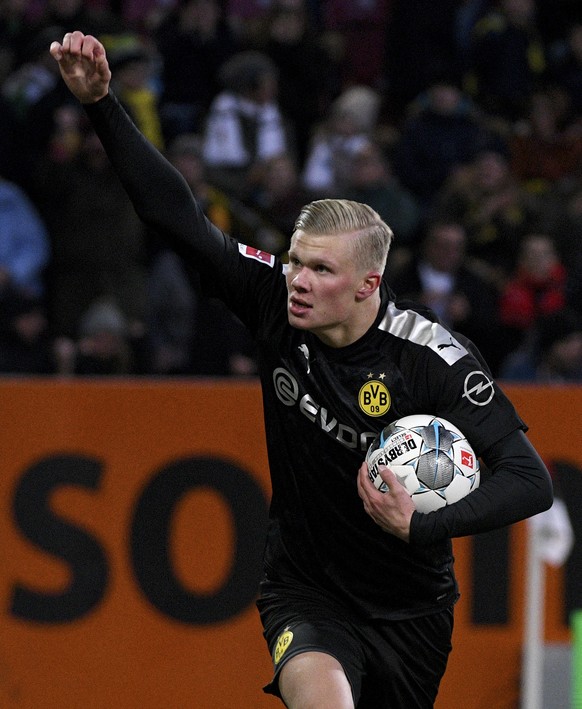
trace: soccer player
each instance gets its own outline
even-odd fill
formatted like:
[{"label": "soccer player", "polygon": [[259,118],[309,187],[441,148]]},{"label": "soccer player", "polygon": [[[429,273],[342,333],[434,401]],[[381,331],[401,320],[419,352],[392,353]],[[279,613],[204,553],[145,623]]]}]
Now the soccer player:
[{"label": "soccer player", "polygon": [[[275,672],[265,691],[278,695],[289,709],[427,709],[433,706],[450,651],[454,604],[458,596],[450,538],[482,532],[513,523],[547,509],[552,503],[552,485],[547,470],[524,434],[526,427],[470,342],[446,328],[429,310],[396,301],[382,277],[392,235],[391,229],[366,205],[343,200],[320,200],[307,205],[299,214],[285,267],[273,256],[235,241],[208,222],[181,176],[136,129],[109,88],[111,76],[104,48],[96,38],[74,31],[50,46],[67,86],[84,106],[141,219],[156,230],[199,274],[205,293],[221,298],[248,327],[257,344],[272,488],[270,520],[258,605]],[[379,492],[368,478],[364,455],[375,434],[394,419],[419,412],[445,417],[463,431],[492,474],[476,490],[457,503],[425,515],[415,511],[411,498],[387,467],[381,471],[390,493]]]}]

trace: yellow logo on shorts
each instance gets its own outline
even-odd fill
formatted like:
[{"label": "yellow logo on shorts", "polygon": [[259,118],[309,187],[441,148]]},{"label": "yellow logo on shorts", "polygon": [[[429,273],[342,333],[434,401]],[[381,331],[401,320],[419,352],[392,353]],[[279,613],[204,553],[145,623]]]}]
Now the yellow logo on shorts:
[{"label": "yellow logo on shorts", "polygon": [[365,414],[374,417],[378,417],[384,415],[389,409],[391,405],[391,399],[390,394],[386,386],[382,381],[372,380],[365,383],[361,388],[358,395],[358,402],[361,409]]},{"label": "yellow logo on shorts", "polygon": [[274,663],[278,664],[286,651],[290,645],[293,639],[293,632],[289,630],[285,630],[279,637],[277,641],[274,653]]}]

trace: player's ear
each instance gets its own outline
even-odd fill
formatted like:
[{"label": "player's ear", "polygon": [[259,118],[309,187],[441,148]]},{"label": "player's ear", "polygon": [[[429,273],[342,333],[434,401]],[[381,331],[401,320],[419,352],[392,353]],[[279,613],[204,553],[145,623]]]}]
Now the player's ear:
[{"label": "player's ear", "polygon": [[356,293],[357,300],[362,301],[374,294],[381,284],[382,279],[382,275],[375,271],[370,271],[364,277],[359,288]]}]

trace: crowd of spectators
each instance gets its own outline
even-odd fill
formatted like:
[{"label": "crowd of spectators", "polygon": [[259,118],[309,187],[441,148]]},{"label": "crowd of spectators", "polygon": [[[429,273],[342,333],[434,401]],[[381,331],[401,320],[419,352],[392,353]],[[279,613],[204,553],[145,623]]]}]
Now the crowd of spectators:
[{"label": "crowd of spectators", "polygon": [[86,117],[67,90],[48,51],[51,41],[76,28],[95,35],[105,44],[113,74],[112,87],[143,134],[173,161],[214,223],[243,242],[284,257],[300,206],[315,198],[342,197],[370,203],[393,228],[396,236],[385,277],[397,295],[422,301],[479,346],[497,376],[517,380],[582,382],[582,9],[578,0],[82,0],[4,0],[0,5],[0,373],[56,375],[255,375],[254,350],[243,327],[218,304],[201,296],[195,276],[138,219]]}]

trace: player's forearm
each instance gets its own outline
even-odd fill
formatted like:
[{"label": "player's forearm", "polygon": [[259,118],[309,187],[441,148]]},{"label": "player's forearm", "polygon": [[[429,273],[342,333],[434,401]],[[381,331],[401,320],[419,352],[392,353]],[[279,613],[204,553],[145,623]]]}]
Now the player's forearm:
[{"label": "player's forearm", "polygon": [[552,482],[546,467],[522,432],[517,431],[488,453],[486,462],[493,472],[492,476],[472,493],[455,504],[429,514],[414,513],[411,525],[411,542],[426,545],[438,542],[444,539],[481,533],[509,525],[532,516],[549,508],[553,499]]}]

